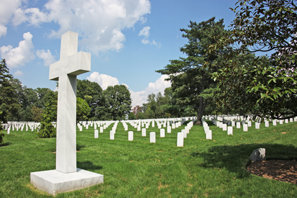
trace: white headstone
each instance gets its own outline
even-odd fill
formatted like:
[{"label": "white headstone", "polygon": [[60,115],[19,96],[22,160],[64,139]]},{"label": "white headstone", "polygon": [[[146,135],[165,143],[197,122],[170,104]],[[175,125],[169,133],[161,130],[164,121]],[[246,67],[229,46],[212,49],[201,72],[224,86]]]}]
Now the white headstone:
[{"label": "white headstone", "polygon": [[256,122],[255,125],[255,129],[260,129],[260,123]]},{"label": "white headstone", "polygon": [[236,128],[241,128],[241,123],[240,122],[236,122]]},{"label": "white headstone", "polygon": [[96,138],[96,140],[99,136],[98,130],[96,128],[94,131],[94,138]]},{"label": "white headstone", "polygon": [[265,127],[269,127],[269,121],[265,120],[264,123],[265,123]]},{"label": "white headstone", "polygon": [[206,133],[206,139],[211,140],[212,140],[212,131],[210,130],[209,129]]},{"label": "white headstone", "polygon": [[171,133],[171,126],[168,125],[167,128],[167,133]]},{"label": "white headstone", "polygon": [[227,124],[222,124],[222,129],[223,131],[227,131]]},{"label": "white headstone", "polygon": [[133,131],[129,131],[128,134],[128,141],[133,141]]},{"label": "white headstone", "polygon": [[142,136],[145,137],[146,135],[146,128],[142,128]]},{"label": "white headstone", "polygon": [[163,138],[165,137],[165,129],[161,128],[163,129],[160,129],[160,137]]},{"label": "white headstone", "polygon": [[248,127],[251,127],[252,126],[252,122],[250,121],[248,121]]},{"label": "white headstone", "polygon": [[227,134],[229,135],[233,135],[233,127],[232,126],[228,126],[227,129]]},{"label": "white headstone", "polygon": [[177,147],[183,147],[184,145],[184,134],[182,132],[178,132],[177,135]]},{"label": "white headstone", "polygon": [[282,124],[284,123],[284,120],[279,120],[279,123]]},{"label": "white headstone", "polygon": [[100,127],[100,133],[103,133],[103,127]]},{"label": "white headstone", "polygon": [[248,131],[248,125],[247,124],[243,124],[243,131],[246,132]]},{"label": "white headstone", "polygon": [[112,129],[110,132],[110,140],[114,140],[114,137],[115,133]]},{"label": "white headstone", "polygon": [[276,126],[277,124],[276,120],[273,120],[272,122],[273,126]]},{"label": "white headstone", "polygon": [[150,132],[150,143],[156,143],[156,133],[154,132]]}]

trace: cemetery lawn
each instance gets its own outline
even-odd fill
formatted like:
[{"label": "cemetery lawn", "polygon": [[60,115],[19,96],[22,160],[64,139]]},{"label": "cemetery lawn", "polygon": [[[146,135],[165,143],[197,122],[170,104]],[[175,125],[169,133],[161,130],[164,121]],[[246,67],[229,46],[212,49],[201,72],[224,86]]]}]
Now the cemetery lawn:
[{"label": "cemetery lawn", "polygon": [[[229,136],[216,126],[209,126],[213,132],[213,140],[206,140],[202,126],[194,126],[185,140],[183,149],[176,147],[176,134],[180,129],[173,130],[171,134],[166,133],[166,137],[161,139],[157,128],[150,128],[147,132],[147,137],[141,137],[141,132],[134,131],[134,142],[128,142],[128,131],[124,131],[123,126],[119,123],[114,142],[108,138],[112,126],[105,130],[103,134],[99,133],[99,139],[94,139],[94,129],[90,128],[81,132],[77,131],[77,162],[79,168],[99,173],[104,175],[104,184],[77,191],[59,194],[55,197],[183,197],[297,197],[297,185],[269,179],[253,175],[246,171],[246,167],[250,153],[255,149],[261,147],[266,148],[267,158],[292,159],[297,159],[297,123],[290,123],[266,128],[261,124],[261,130],[255,130],[253,125],[247,132],[234,128],[234,136]],[[5,134],[4,141],[7,143],[0,147],[0,197],[52,197],[36,189],[30,183],[30,172],[55,169],[55,138],[49,139],[42,139],[37,137],[36,133],[28,132],[12,131],[10,135]],[[150,144],[148,132],[155,131],[157,139],[155,144]],[[132,130],[131,125],[128,130]]]}]

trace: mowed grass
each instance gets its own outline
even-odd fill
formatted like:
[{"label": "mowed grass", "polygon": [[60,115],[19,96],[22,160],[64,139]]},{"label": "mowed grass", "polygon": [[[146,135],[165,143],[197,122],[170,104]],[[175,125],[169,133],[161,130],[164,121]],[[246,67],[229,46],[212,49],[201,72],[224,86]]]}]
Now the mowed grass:
[{"label": "mowed grass", "polygon": [[[177,132],[186,126],[174,130],[164,138],[159,138],[159,130],[155,128],[148,128],[146,137],[141,137],[141,133],[129,126],[129,130],[134,130],[134,142],[128,142],[128,131],[124,131],[123,126],[119,123],[115,136],[115,140],[109,140],[109,132],[112,126],[105,130],[103,134],[99,133],[99,139],[94,139],[94,129],[90,128],[81,132],[77,131],[77,163],[79,168],[99,173],[104,175],[104,184],[98,185],[81,190],[59,194],[56,197],[297,197],[297,185],[268,179],[249,174],[245,169],[250,153],[255,149],[261,147],[266,148],[267,158],[297,159],[297,123],[291,123],[265,128],[262,123],[260,130],[255,130],[253,125],[247,132],[234,128],[234,136],[229,136],[216,126],[210,126],[213,133],[213,140],[206,140],[202,126],[194,126],[185,140],[183,149],[176,147]],[[12,131],[10,135],[5,135],[6,146],[0,146],[0,197],[52,197],[36,189],[30,183],[30,172],[55,169],[55,139],[41,139],[33,132]],[[149,134],[152,130],[156,132],[157,140],[155,144],[149,143]]]}]

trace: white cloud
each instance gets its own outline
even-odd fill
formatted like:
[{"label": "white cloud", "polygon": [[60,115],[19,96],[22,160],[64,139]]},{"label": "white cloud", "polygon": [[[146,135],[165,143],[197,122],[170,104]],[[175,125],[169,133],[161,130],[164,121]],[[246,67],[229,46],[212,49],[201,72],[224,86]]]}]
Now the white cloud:
[{"label": "white cloud", "polygon": [[148,26],[146,26],[142,28],[139,33],[138,36],[142,37],[144,38],[140,41],[145,45],[150,44],[150,45],[154,45],[155,46],[160,47],[160,44],[158,43],[154,40],[150,41],[149,39],[150,33],[150,27]]},{"label": "white cloud", "polygon": [[14,75],[18,77],[23,76],[23,72],[19,70],[18,69],[15,73],[14,71]]},{"label": "white cloud", "polygon": [[108,86],[109,86],[119,85],[119,82],[117,78],[104,74],[100,74],[97,72],[93,72],[88,78],[87,76],[87,80],[89,80],[89,81],[98,83],[101,87],[101,88],[105,90]]},{"label": "white cloud", "polygon": [[19,8],[14,12],[13,24],[17,26],[18,25],[22,23],[27,22],[32,25],[38,25],[41,23],[50,21],[47,14],[42,12],[37,8],[29,8],[24,10],[20,8]]},{"label": "white cloud", "polygon": [[[150,13],[150,1],[148,0],[86,0],[82,1],[78,0],[49,0],[49,2],[44,5],[47,12],[48,17],[44,19],[41,17],[37,18],[44,21],[47,20],[57,23],[60,28],[56,31],[52,31],[51,36],[59,36],[66,31],[70,30],[73,31],[78,32],[82,39],[81,42],[82,47],[95,53],[102,51],[113,50],[120,50],[123,46],[123,42],[125,41],[125,37],[122,31],[125,29],[133,27],[137,22],[142,21],[145,15]],[[35,23],[37,23],[38,19]]]},{"label": "white cloud", "polygon": [[0,37],[5,35],[7,31],[6,25],[11,21],[15,26],[25,23],[33,25],[40,25],[41,23],[52,22],[58,24],[58,29],[52,30],[50,36],[59,37],[66,31],[73,31],[78,32],[82,39],[80,45],[85,50],[91,51],[96,54],[101,51],[114,50],[118,51],[122,48],[125,40],[124,29],[131,28],[138,22],[145,22],[145,15],[150,13],[150,0],[95,0],[50,0],[41,8],[28,7],[28,0],[0,0]]},{"label": "white cloud", "polygon": [[55,62],[55,58],[54,57],[51,53],[50,50],[37,50],[36,53],[37,57],[38,57],[43,60],[45,66],[49,66],[51,64]]},{"label": "white cloud", "polygon": [[0,37],[5,36],[7,32],[7,28],[3,25],[0,24]]},{"label": "white cloud", "polygon": [[[152,93],[156,94],[160,92],[163,93],[165,89],[171,86],[171,82],[165,80],[169,77],[166,75],[162,75],[161,77],[154,82],[150,82],[146,88],[144,90],[136,92],[130,89],[128,85],[126,84],[122,84],[124,85],[128,88],[131,94],[132,103],[132,107],[139,105],[140,106],[147,102],[148,95],[152,94]],[[109,86],[119,85],[120,84],[117,78],[104,74],[99,74],[98,72],[94,72],[86,79],[92,82],[97,82],[104,90]]]},{"label": "white cloud", "polygon": [[146,88],[146,89],[141,91],[135,92],[131,90],[130,89],[132,101],[132,107],[139,105],[140,106],[147,102],[148,95],[153,94],[153,93],[156,94],[160,92],[163,93],[165,89],[171,86],[171,82],[165,80],[169,77],[166,75],[162,75],[161,77],[154,82],[150,82]]},{"label": "white cloud", "polygon": [[5,58],[7,63],[8,67],[13,68],[17,67],[26,63],[27,62],[28,62],[35,58],[34,57],[33,49],[34,47],[32,41],[33,35],[29,32],[23,34],[23,39],[25,40],[20,41],[18,46],[14,48],[11,45],[5,46],[0,47],[0,51],[1,57]]},{"label": "white cloud", "polygon": [[139,33],[138,35],[141,36],[145,36],[143,37],[148,38],[150,33],[150,27],[149,26],[145,26]]},{"label": "white cloud", "polygon": [[14,13],[21,5],[21,2],[22,4],[23,0],[1,0],[0,3],[0,37],[6,35],[7,29],[6,25],[8,24]]}]

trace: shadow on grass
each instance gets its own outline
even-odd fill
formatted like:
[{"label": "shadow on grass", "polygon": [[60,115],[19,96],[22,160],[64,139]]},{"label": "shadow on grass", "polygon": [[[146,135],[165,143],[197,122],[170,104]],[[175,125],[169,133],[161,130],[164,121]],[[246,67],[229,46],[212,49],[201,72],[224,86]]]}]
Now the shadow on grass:
[{"label": "shadow on grass", "polygon": [[77,144],[76,150],[79,151],[83,148],[87,146],[83,145]]},{"label": "shadow on grass", "polygon": [[7,142],[5,143],[0,144],[0,147],[5,146],[7,146],[11,144],[12,143]]},{"label": "shadow on grass", "polygon": [[89,161],[79,162],[78,160],[77,165],[77,167],[82,169],[96,171],[94,170],[99,170],[103,168],[102,166],[95,165],[91,162]]},{"label": "shadow on grass", "polygon": [[199,166],[207,168],[226,168],[228,171],[236,173],[238,178],[243,178],[249,176],[250,173],[246,172],[246,167],[249,161],[249,157],[253,150],[259,148],[266,148],[266,159],[279,159],[288,160],[297,158],[297,148],[291,145],[269,144],[240,144],[242,145],[228,146],[215,146],[210,148],[207,152],[201,153],[197,152],[191,153],[191,157],[202,157],[204,161],[201,165],[200,163]]}]

